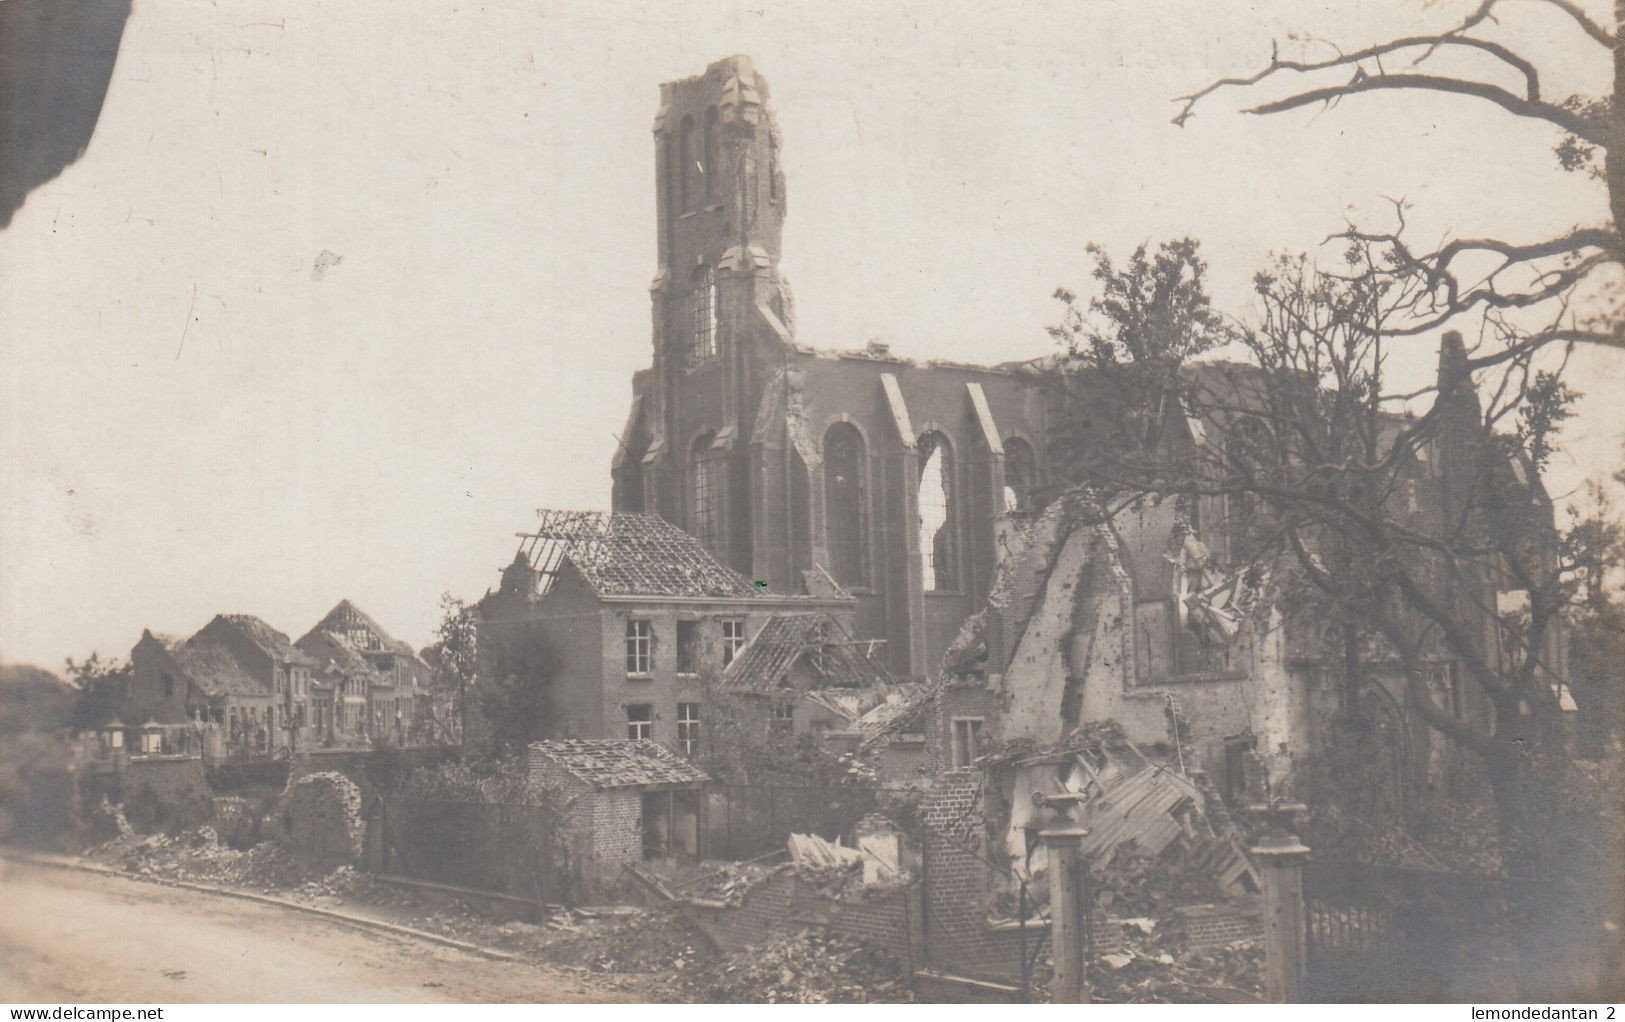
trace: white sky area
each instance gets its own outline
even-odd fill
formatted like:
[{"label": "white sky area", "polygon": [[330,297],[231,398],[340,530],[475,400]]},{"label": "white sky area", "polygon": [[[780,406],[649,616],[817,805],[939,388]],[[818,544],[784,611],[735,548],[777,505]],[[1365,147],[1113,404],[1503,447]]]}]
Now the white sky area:
[{"label": "white sky area", "polygon": [[[1091,293],[1086,243],[1098,240],[1123,259],[1136,243],[1190,234],[1202,241],[1219,307],[1244,314],[1252,277],[1272,250],[1311,250],[1346,221],[1389,225],[1386,195],[1407,198],[1416,240],[1483,234],[1528,241],[1607,216],[1602,184],[1557,169],[1554,133],[1465,98],[1355,97],[1333,111],[1243,117],[1244,91],[1217,94],[1180,130],[1171,99],[1221,74],[1254,71],[1292,31],[1353,45],[1456,21],[1470,3],[1375,0],[1342,3],[1089,0],[1038,2],[538,3],[234,2],[217,4],[135,2],[94,139],[79,162],[33,193],[0,239],[0,464],[0,657],[56,667],[65,655],[126,655],[143,630],[189,634],[219,612],[252,612],[297,637],[340,597],[351,597],[401,639],[429,642],[442,590],[477,599],[495,580],[537,507],[608,507],[610,458],[630,401],[630,374],[651,360],[648,284],[656,269],[652,125],[661,81],[692,75],[722,55],[749,53],[772,86],[789,185],[784,258],[805,343],[846,348],[880,337],[905,356],[991,362],[1048,353],[1059,284]],[[1625,430],[1625,354],[1590,350],[1575,357],[1572,379],[1587,395],[1552,474],[1558,492],[1615,468]],[[1549,68],[1547,95],[1602,91],[1610,61],[1562,16],[1511,5],[1498,31]],[[1407,356],[1424,373],[1436,360],[1431,336]],[[321,252],[340,260],[313,276]]]}]

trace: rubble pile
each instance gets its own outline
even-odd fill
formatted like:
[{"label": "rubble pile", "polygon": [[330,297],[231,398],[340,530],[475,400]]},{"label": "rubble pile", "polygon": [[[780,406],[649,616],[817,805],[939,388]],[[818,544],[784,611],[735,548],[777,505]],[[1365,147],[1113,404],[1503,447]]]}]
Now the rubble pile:
[{"label": "rubble pile", "polygon": [[1261,1003],[1265,996],[1264,948],[1261,940],[1246,941],[1211,950],[1187,951],[1170,948],[1158,932],[1148,933],[1128,926],[1121,950],[1101,956],[1090,968],[1088,980],[1095,1003]]},{"label": "rubble pile", "polygon": [[732,905],[740,903],[751,888],[777,873],[783,867],[758,863],[725,863],[716,869],[695,879],[677,885],[673,888],[681,897]]},{"label": "rubble pile", "polygon": [[137,875],[270,891],[293,887],[327,874],[330,870],[297,861],[282,846],[267,842],[240,851],[222,844],[213,826],[203,825],[176,835],[158,834],[122,837],[91,849],[90,857]]},{"label": "rubble pile", "polygon": [[701,966],[715,957],[708,942],[675,913],[661,910],[653,910],[624,915],[554,920],[548,932],[555,937],[540,948],[541,957],[555,964],[573,966],[595,973],[678,973]]},{"label": "rubble pile", "polygon": [[805,931],[762,946],[747,949],[677,978],[673,992],[680,1000],[708,1003],[896,1003],[912,1001],[904,966],[880,950]]},{"label": "rubble pile", "polygon": [[1095,903],[1103,910],[1116,917],[1159,916],[1178,906],[1226,901],[1229,896],[1213,873],[1177,855],[1151,856],[1118,854],[1107,868],[1094,873],[1090,880],[1095,890]]}]

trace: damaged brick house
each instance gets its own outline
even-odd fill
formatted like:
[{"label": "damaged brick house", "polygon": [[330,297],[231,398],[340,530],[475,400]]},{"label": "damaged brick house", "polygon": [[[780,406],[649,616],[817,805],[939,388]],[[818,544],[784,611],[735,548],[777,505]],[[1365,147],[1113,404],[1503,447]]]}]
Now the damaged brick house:
[{"label": "damaged brick house", "polygon": [[489,665],[492,648],[527,637],[539,638],[552,658],[552,676],[548,679],[550,712],[542,739],[651,739],[691,756],[699,752],[712,711],[708,686],[726,671],[752,638],[779,615],[817,616],[833,629],[848,629],[854,600],[818,570],[803,575],[800,594],[778,593],[726,567],[696,539],[653,514],[542,511],[535,531],[525,534],[513,562],[504,570],[501,585],[477,604],[480,654]]},{"label": "damaged brick house", "polygon": [[851,728],[861,717],[884,702],[894,687],[875,652],[878,642],[856,639],[834,616],[827,613],[796,613],[771,616],[723,670],[715,692],[731,700],[730,714],[739,719],[754,719],[774,734],[824,736]]},{"label": "damaged brick house", "polygon": [[251,614],[222,614],[188,639],[157,635],[147,630],[131,651],[132,674],[122,715],[128,721],[150,721],[165,726],[162,741],[189,748],[193,742],[205,757],[284,755],[296,743],[312,697],[315,661],[289,643],[288,637]]},{"label": "damaged brick house", "polygon": [[1008,506],[1028,507],[1043,478],[1047,427],[1042,389],[1030,367],[916,363],[875,344],[858,351],[817,350],[798,340],[789,287],[778,269],[788,192],[780,160],[782,142],[764,79],[745,56],[713,62],[702,75],[664,84],[655,125],[658,270],[652,283],[653,365],[634,376],[632,405],[612,469],[614,510],[655,513],[688,532],[729,567],[778,591],[796,591],[801,575],[821,564],[855,600],[855,634],[881,640],[888,673],[903,680],[931,676],[964,618],[978,608],[991,587],[996,563],[994,517]]},{"label": "damaged brick house", "polygon": [[380,739],[399,745],[424,741],[433,707],[431,700],[432,671],[410,644],[393,638],[372,618],[348,599],[342,600],[295,644],[318,664],[310,723],[313,733],[326,743]]}]

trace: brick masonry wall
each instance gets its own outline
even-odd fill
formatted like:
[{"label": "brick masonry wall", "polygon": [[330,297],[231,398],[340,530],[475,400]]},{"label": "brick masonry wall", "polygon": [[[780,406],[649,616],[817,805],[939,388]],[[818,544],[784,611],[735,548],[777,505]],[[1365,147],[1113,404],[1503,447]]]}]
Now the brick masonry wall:
[{"label": "brick masonry wall", "polygon": [[642,797],[638,789],[606,789],[592,792],[584,797],[584,803],[589,807],[593,832],[593,854],[597,868],[606,877],[612,872],[618,874],[623,863],[641,861],[643,856]]},{"label": "brick masonry wall", "polygon": [[201,759],[194,757],[155,757],[130,760],[120,780],[121,796],[132,822],[139,829],[186,827],[202,822],[210,817],[212,792],[208,784]]},{"label": "brick masonry wall", "polygon": [[1260,907],[1253,905],[1195,905],[1175,909],[1168,923],[1177,942],[1190,950],[1220,948],[1237,942],[1262,939],[1264,932],[1263,914]]}]

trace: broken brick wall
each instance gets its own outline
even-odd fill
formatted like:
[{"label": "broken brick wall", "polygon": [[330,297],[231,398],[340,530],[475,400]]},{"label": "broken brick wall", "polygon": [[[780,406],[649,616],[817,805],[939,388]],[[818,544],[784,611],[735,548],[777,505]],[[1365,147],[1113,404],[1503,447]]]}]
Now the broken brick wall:
[{"label": "broken brick wall", "polygon": [[1167,924],[1174,940],[1187,950],[1205,950],[1221,948],[1240,942],[1263,939],[1264,931],[1262,908],[1258,905],[1209,905],[1186,906],[1174,909]]},{"label": "broken brick wall", "polygon": [[348,863],[357,861],[362,853],[363,823],[361,816],[361,795],[357,786],[342,774],[328,772],[308,775],[290,782],[286,795],[287,805],[285,816],[290,850],[297,856],[323,862]]},{"label": "broken brick wall", "polygon": [[584,896],[591,897],[617,889],[622,881],[622,866],[643,860],[642,791],[638,788],[597,788],[583,782],[537,748],[530,749],[528,769],[533,785],[557,792],[560,851],[574,882],[580,881]]},{"label": "broken brick wall", "polygon": [[1009,700],[1003,695],[977,682],[949,683],[938,690],[929,713],[925,715],[924,728],[930,761],[935,771],[940,772],[953,769],[953,743],[954,721],[968,718],[982,720],[981,739],[986,747],[1003,735],[998,730]]},{"label": "broken brick wall", "polygon": [[721,950],[731,953],[813,928],[843,939],[880,948],[910,963],[918,940],[918,887],[913,885],[854,896],[835,898],[819,892],[815,887],[791,872],[780,872],[751,887],[739,904],[723,907],[688,905],[684,912]]}]

